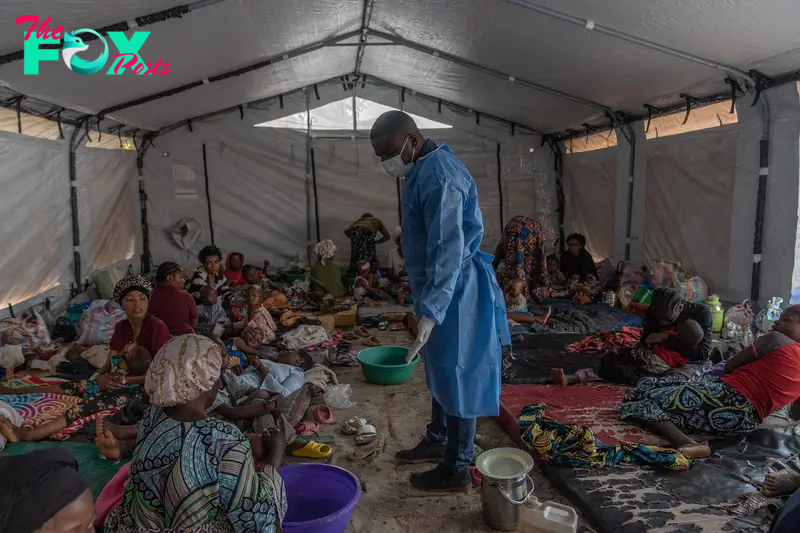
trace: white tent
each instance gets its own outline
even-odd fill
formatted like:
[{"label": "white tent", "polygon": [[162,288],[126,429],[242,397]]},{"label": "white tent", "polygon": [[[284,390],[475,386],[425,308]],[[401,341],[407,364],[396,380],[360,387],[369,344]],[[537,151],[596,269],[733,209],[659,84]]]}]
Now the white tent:
[{"label": "white tent", "polygon": [[[726,300],[791,295],[798,224],[800,107],[794,70],[800,67],[800,35],[796,31],[794,2],[731,0],[640,2],[629,0],[317,0],[300,3],[283,0],[199,0],[181,6],[166,0],[70,1],[0,1],[0,103],[14,114],[0,116],[0,135],[0,210],[6,222],[0,232],[0,302],[19,305],[50,297],[61,303],[93,271],[117,264],[145,270],[168,258],[190,263],[199,248],[213,241],[226,251],[239,250],[252,262],[268,259],[278,267],[303,254],[317,238],[333,237],[347,254],[342,229],[365,210],[392,226],[399,224],[400,186],[383,174],[365,136],[374,104],[397,108],[451,128],[425,130],[435,141],[448,142],[477,180],[486,229],[484,249],[492,251],[505,223],[513,214],[531,215],[542,222],[548,245],[570,230],[586,233],[593,254],[638,263],[659,258],[679,259]],[[30,14],[70,30],[150,32],[139,53],[145,62],[170,62],[167,75],[82,76],[68,70],[61,60],[41,62],[38,76],[23,73],[23,35],[30,24],[14,25],[17,18]],[[203,231],[187,251],[176,244],[171,232],[183,217],[196,218]],[[666,137],[659,132],[679,131],[689,105],[688,128],[711,103],[720,126]],[[85,146],[86,135],[95,143],[124,135],[135,140],[136,152],[101,150]],[[617,142],[605,149],[577,153],[594,132]],[[305,131],[297,129],[297,117],[331,104]],[[86,58],[94,58],[101,45],[87,38]],[[255,126],[282,119],[286,128]],[[730,106],[735,96],[735,116],[718,109]],[[353,126],[333,130],[340,119]]]}]

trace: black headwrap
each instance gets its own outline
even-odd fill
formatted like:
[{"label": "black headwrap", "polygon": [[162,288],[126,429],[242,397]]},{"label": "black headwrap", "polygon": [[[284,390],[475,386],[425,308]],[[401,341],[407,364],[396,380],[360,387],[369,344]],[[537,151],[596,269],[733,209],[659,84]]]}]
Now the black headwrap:
[{"label": "black headwrap", "polygon": [[61,510],[82,495],[90,487],[78,472],[77,463],[70,453],[63,449],[53,448],[16,456],[7,456],[0,459],[0,478],[2,482],[2,505],[0,505],[0,532],[31,533],[40,528]]},{"label": "black headwrap", "polygon": [[654,291],[649,308],[653,316],[660,319],[667,319],[677,317],[683,309],[684,303],[678,291],[671,288],[659,288]]},{"label": "black headwrap", "polygon": [[146,278],[138,275],[131,275],[120,280],[115,287],[113,295],[114,299],[121,305],[126,295],[133,291],[141,292],[146,295],[148,299],[151,297],[152,291],[152,286]]}]

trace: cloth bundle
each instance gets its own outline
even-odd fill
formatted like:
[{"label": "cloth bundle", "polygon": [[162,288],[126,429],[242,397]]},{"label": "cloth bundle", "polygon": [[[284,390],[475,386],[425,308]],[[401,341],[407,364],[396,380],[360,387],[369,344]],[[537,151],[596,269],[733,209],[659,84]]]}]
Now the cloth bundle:
[{"label": "cloth bundle", "polygon": [[331,340],[330,336],[323,326],[302,325],[297,328],[282,335],[282,341],[285,347],[289,350],[298,350],[312,346],[315,346]]},{"label": "cloth bundle", "polygon": [[52,342],[45,322],[41,315],[34,310],[30,310],[22,314],[21,318],[7,318],[0,322],[0,336],[1,344],[10,345],[20,345],[27,349],[33,350],[44,344]]},{"label": "cloth bundle", "polygon": [[312,385],[324,393],[328,391],[328,384],[336,385],[339,383],[335,372],[329,368],[319,364],[315,364],[312,368],[305,372],[305,383]]},{"label": "cloth bundle", "polygon": [[617,352],[622,349],[632,349],[636,347],[641,340],[642,328],[630,327],[624,327],[619,331],[598,333],[587,337],[577,342],[567,345],[565,348],[567,352],[586,352],[590,353],[609,352]]}]

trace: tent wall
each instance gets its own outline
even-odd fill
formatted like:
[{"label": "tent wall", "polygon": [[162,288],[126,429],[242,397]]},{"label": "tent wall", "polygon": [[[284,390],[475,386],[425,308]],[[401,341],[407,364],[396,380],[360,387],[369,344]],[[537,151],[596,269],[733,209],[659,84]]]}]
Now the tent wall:
[{"label": "tent wall", "polygon": [[72,245],[70,207],[69,159],[66,143],[26,137],[0,132],[0,210],[4,222],[0,228],[0,270],[3,274],[0,284],[0,306],[17,305],[41,294],[58,295],[59,288],[69,287],[72,276]]},{"label": "tent wall", "polygon": [[[257,124],[306,110],[306,95],[312,108],[356,95],[455,127],[426,132],[434,141],[448,143],[474,177],[478,188],[485,226],[484,250],[493,251],[502,232],[501,203],[505,220],[518,213],[534,216],[542,222],[548,240],[557,235],[553,161],[549,147],[541,147],[539,136],[518,132],[512,137],[510,126],[460,109],[452,109],[410,92],[371,82],[348,87],[334,81],[276,99],[248,106],[241,114],[236,111],[197,121],[158,138],[145,157],[144,176],[148,200],[151,252],[154,265],[169,259],[195,265],[198,250],[211,242],[201,146],[205,143],[215,243],[225,251],[239,250],[252,262],[267,259],[279,268],[288,264],[317,239],[310,165],[306,174],[306,132],[253,127]],[[342,231],[365,211],[381,218],[390,230],[400,224],[396,183],[383,172],[367,138],[352,131],[313,133],[311,142],[316,172],[320,238],[333,238],[340,250],[339,260],[346,262],[349,257],[349,243]],[[186,252],[182,252],[172,239],[171,231],[182,217],[195,217],[203,226],[202,237]],[[379,247],[380,260],[388,252],[389,244]]]},{"label": "tent wall", "polygon": [[579,153],[567,156],[567,164],[565,168],[566,224],[570,232],[576,232],[585,235],[587,239],[587,248],[597,260],[608,257],[615,257],[615,216],[617,161],[619,151],[616,147],[601,150]]},{"label": "tent wall", "polygon": [[[657,258],[680,260],[687,270],[704,278],[711,289],[727,301],[740,301],[750,297],[753,262],[753,245],[759,172],[759,142],[762,136],[763,124],[759,107],[750,107],[750,99],[737,102],[738,124],[657,139],[645,140],[643,123],[632,124],[637,141],[633,193],[630,257],[632,262],[650,264]],[[770,126],[770,163],[763,242],[760,303],[772,296],[780,296],[789,301],[797,240],[800,169],[800,101],[795,85],[785,85],[768,91]],[[613,259],[623,260],[629,199],[628,188],[630,148],[624,136],[618,134],[619,147],[569,155],[565,157],[568,229],[586,233],[591,252],[614,250]]]},{"label": "tent wall", "polygon": [[131,151],[88,148],[78,150],[76,166],[82,273],[85,279],[93,272],[115,265],[139,263],[134,259],[139,228],[136,222],[138,217],[136,153]]}]

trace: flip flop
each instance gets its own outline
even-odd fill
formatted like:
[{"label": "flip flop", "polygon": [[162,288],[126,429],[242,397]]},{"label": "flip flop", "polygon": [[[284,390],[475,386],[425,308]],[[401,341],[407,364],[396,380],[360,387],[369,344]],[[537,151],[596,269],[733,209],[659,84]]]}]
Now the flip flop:
[{"label": "flip flop", "polygon": [[343,338],[350,341],[360,340],[362,338],[352,332],[348,332],[344,333]]},{"label": "flip flop", "polygon": [[322,405],[314,409],[313,413],[316,421],[321,424],[331,425],[335,423],[335,419],[332,410],[326,405]]},{"label": "flip flop", "polygon": [[370,333],[366,328],[362,326],[358,326],[358,327],[353,328],[352,333],[361,338],[367,338],[372,337]]},{"label": "flip flop", "polygon": [[363,346],[374,347],[380,346],[382,345],[380,341],[377,337],[371,336],[363,341]]},{"label": "flip flop", "polygon": [[329,457],[333,453],[333,449],[330,446],[313,441],[309,441],[300,449],[290,452],[292,456],[299,457],[320,459]]},{"label": "flip flop", "polygon": [[311,422],[301,422],[295,426],[295,430],[298,435],[305,436],[309,436],[318,433],[320,429],[319,424]]},{"label": "flip flop", "polygon": [[355,435],[359,430],[363,426],[367,424],[367,420],[363,418],[357,417],[352,417],[345,422],[341,429],[342,434],[348,436]]},{"label": "flip flop", "polygon": [[376,439],[371,443],[357,448],[347,455],[347,460],[354,461],[363,460],[378,454],[382,449],[384,445],[383,439]]},{"label": "flip flop", "polygon": [[377,439],[377,432],[376,427],[370,424],[366,424],[359,427],[355,440],[357,445],[362,446],[371,443]]}]

